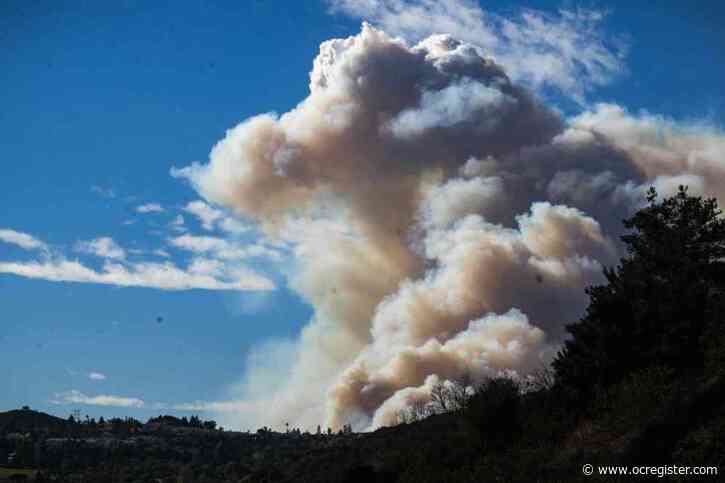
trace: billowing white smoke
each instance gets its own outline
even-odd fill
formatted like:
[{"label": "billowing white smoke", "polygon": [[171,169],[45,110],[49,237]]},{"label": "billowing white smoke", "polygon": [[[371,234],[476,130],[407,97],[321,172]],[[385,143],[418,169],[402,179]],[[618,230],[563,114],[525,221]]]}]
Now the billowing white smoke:
[{"label": "billowing white smoke", "polygon": [[[467,374],[475,379],[501,373],[525,375],[549,362],[563,336],[562,326],[580,317],[587,302],[583,287],[602,281],[601,267],[616,263],[621,220],[642,202],[643,189],[653,184],[666,194],[682,183],[708,195],[725,195],[725,138],[719,131],[684,127],[650,116],[631,117],[618,106],[602,105],[567,122],[522,87],[513,84],[499,65],[449,36],[433,36],[412,47],[366,24],[358,36],[323,42],[310,77],[310,95],[293,110],[278,117],[267,114],[254,117],[231,129],[212,151],[209,164],[177,169],[206,197],[258,222],[268,236],[292,244],[296,262],[289,284],[313,305],[316,313],[302,333],[284,384],[271,394],[253,394],[264,412],[239,416],[250,426],[293,424],[311,428],[319,424],[367,429],[391,423],[400,409],[415,399],[425,398],[434,379],[452,380]],[[248,381],[261,380],[253,366]],[[262,364],[265,376],[272,364]]]}]

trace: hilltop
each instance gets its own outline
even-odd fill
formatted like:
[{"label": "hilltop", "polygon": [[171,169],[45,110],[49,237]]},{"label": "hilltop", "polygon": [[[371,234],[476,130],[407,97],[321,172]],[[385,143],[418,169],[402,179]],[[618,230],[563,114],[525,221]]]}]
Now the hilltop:
[{"label": "hilltop", "polygon": [[353,433],[349,425],[336,434],[312,434],[295,429],[282,433],[263,428],[253,433],[223,431],[212,421],[161,416],[142,423],[133,419],[66,421],[26,409],[0,414],[0,458],[16,466],[38,469],[56,481],[198,483],[227,482],[437,482],[628,481],[631,477],[583,474],[584,465],[646,468],[664,481],[689,481],[697,470],[714,478],[720,468],[725,469],[725,324],[725,221],[714,199],[691,197],[683,186],[677,195],[658,202],[655,190],[649,191],[649,205],[624,222],[633,232],[622,237],[627,253],[618,266],[604,271],[608,283],[586,289],[591,301],[584,317],[567,327],[570,336],[548,369],[528,377],[496,377],[480,381],[445,381],[434,384],[427,400],[398,413],[398,425],[364,433]]},{"label": "hilltop", "polygon": [[34,431],[45,431],[50,432],[59,430],[61,431],[65,428],[67,421],[61,418],[33,410],[26,408],[4,412],[0,412],[0,434],[17,433],[24,433]]},{"label": "hilltop", "polygon": [[[487,420],[483,427],[475,408],[437,415],[368,433],[312,434],[294,431],[283,433],[262,429],[254,433],[191,428],[167,417],[153,419],[129,432],[94,431],[78,437],[44,437],[59,419],[39,412],[34,415],[35,421],[48,421],[52,426],[35,425],[33,435],[0,434],[0,457],[16,452],[16,464],[27,467],[40,467],[59,481],[124,482],[153,481],[190,483],[235,482],[350,482],[613,481],[617,479],[582,476],[582,464],[623,465],[632,463],[725,466],[725,379],[720,376],[696,381],[674,378],[664,372],[645,371],[597,398],[583,416],[568,412],[551,388],[534,391],[516,399],[501,398],[491,391],[487,400],[500,402],[497,420]],[[21,410],[0,414],[0,421],[14,416]],[[75,428],[80,435],[86,430],[83,423]]]}]

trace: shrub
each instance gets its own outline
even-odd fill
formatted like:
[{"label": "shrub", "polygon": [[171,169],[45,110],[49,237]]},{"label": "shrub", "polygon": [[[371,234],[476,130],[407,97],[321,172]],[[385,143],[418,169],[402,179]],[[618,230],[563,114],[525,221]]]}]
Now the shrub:
[{"label": "shrub", "polygon": [[520,426],[519,413],[521,394],[519,383],[509,378],[494,378],[486,381],[478,386],[468,401],[468,405],[464,411],[465,416],[472,426],[476,428],[483,438],[490,441],[499,441],[510,438],[513,434],[517,433]]},{"label": "shrub", "polygon": [[669,368],[662,366],[654,366],[636,372],[619,383],[609,388],[603,388],[597,391],[592,407],[593,414],[600,417],[603,425],[612,431],[630,431],[637,424],[647,420],[672,397],[675,389],[674,384],[674,372]]}]

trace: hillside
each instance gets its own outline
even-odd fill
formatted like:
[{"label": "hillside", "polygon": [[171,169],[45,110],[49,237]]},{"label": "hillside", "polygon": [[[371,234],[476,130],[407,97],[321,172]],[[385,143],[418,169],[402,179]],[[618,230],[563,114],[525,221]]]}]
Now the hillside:
[{"label": "hillside", "polygon": [[[610,477],[584,477],[581,472],[583,464],[624,465],[645,462],[652,465],[725,466],[725,379],[718,377],[705,381],[668,380],[665,374],[648,371],[617,387],[591,404],[587,416],[575,417],[557,408],[556,395],[548,391],[534,392],[518,401],[516,410],[500,421],[505,433],[477,430],[465,412],[436,415],[417,422],[380,429],[372,433],[321,435],[260,431],[255,434],[146,424],[132,435],[95,434],[76,438],[34,438],[32,466],[40,466],[60,481],[72,481],[82,475],[86,482],[129,482],[159,480],[166,482],[313,482],[568,481],[618,481]],[[29,440],[12,440],[16,451],[28,446]],[[53,422],[58,418],[38,413],[37,420]],[[11,441],[2,433],[0,451]],[[662,481],[688,481],[673,476]]]},{"label": "hillside", "polygon": [[40,412],[27,409],[19,409],[5,412],[0,412],[0,434],[15,433],[13,432],[22,433],[33,431],[52,431],[64,428],[66,424],[66,420]]},{"label": "hillside", "polygon": [[145,425],[133,419],[66,421],[26,409],[0,414],[0,461],[27,469],[38,469],[53,481],[199,483],[226,482],[500,482],[631,481],[633,474],[603,474],[606,470],[644,472],[663,481],[690,481],[699,471],[716,482],[718,469],[725,468],[725,283],[725,221],[715,201],[690,196],[683,187],[676,196],[659,201],[653,189],[649,194],[649,204],[624,223],[633,232],[621,238],[628,251],[617,266],[604,271],[608,283],[587,289],[591,302],[583,318],[567,327],[570,336],[548,369],[525,377],[494,377],[475,381],[439,380],[421,404],[411,404],[397,415],[400,424],[365,433],[353,433],[349,425],[335,434],[311,434],[294,429],[282,434],[263,427],[254,434],[216,430],[216,422],[165,416],[150,419]]}]

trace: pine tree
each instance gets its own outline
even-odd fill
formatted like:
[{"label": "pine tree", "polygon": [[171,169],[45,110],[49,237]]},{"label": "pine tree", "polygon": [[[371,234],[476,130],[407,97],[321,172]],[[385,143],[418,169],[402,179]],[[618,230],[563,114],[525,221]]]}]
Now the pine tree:
[{"label": "pine tree", "polygon": [[605,270],[606,284],[587,288],[590,303],[585,315],[580,321],[566,327],[571,336],[553,363],[559,384],[578,393],[587,392],[596,386],[606,387],[638,369],[654,365],[665,365],[677,370],[686,370],[701,367],[703,360],[703,335],[708,324],[719,324],[712,311],[719,305],[720,290],[725,286],[725,222],[715,200],[692,196],[681,186],[677,194],[658,203],[656,191],[652,187],[647,194],[648,205],[623,222],[625,227],[633,232],[621,237],[627,252],[617,268]]}]

